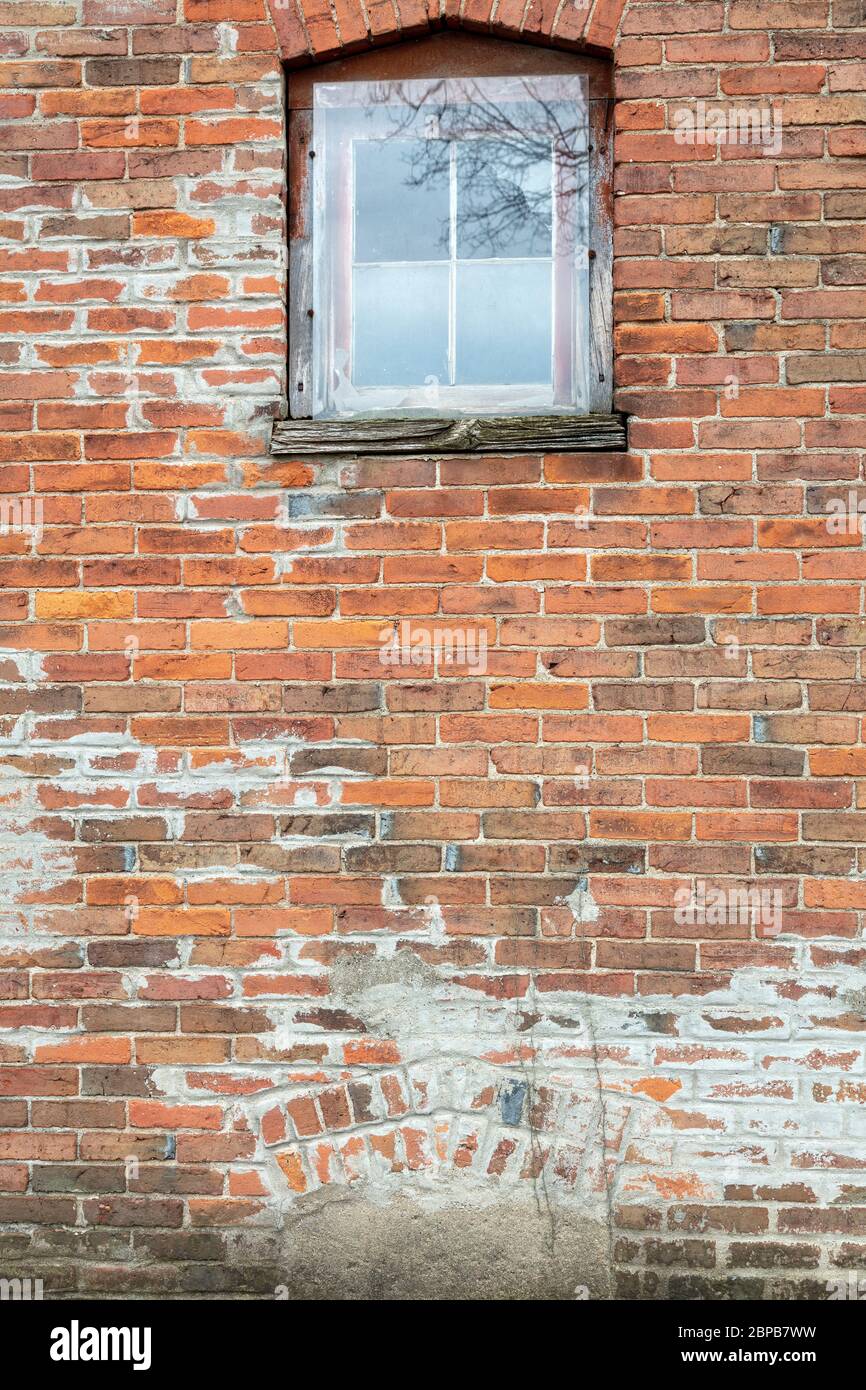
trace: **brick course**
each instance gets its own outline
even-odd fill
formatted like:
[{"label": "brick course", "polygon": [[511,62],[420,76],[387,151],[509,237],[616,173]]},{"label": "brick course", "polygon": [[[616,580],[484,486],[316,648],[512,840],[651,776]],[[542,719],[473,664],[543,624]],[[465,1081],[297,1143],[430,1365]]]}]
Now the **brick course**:
[{"label": "brick course", "polygon": [[[542,1188],[556,1206],[595,1213],[609,1237],[609,1292],[631,1298],[826,1296],[827,1281],[866,1263],[863,1193],[866,747],[861,676],[866,568],[857,520],[864,466],[866,12],[860,1],[545,4],[454,0],[26,0],[0,4],[0,498],[32,512],[0,533],[0,722],[3,803],[0,998],[0,1273],[44,1275],[47,1293],[271,1293],[282,1281],[281,1229],[323,1189],[504,1206]],[[285,392],[284,71],[446,27],[612,55],[615,75],[615,327],[617,406],[630,415],[628,453],[393,459],[271,458],[268,439]],[[677,113],[697,104],[773,108],[781,120],[781,148],[678,143]],[[383,635],[469,629],[487,642],[487,664],[381,663]],[[677,894],[697,886],[775,893],[779,922],[682,922]]]}]

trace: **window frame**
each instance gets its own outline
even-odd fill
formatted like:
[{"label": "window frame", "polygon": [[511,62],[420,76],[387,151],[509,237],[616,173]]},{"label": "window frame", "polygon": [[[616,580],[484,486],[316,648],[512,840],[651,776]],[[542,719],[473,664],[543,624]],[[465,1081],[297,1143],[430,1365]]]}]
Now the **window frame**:
[{"label": "window frame", "polygon": [[[290,423],[327,426],[363,424],[366,417],[331,420],[313,416],[314,272],[313,245],[313,89],[319,83],[458,77],[584,75],[588,80],[589,198],[589,360],[587,405],[572,409],[554,406],[562,420],[583,421],[589,416],[609,416],[612,406],[613,377],[612,194],[612,124],[611,65],[606,59],[459,32],[446,32],[431,37],[404,41],[393,47],[287,73],[289,168],[289,320],[288,391]],[[494,421],[496,406],[507,408],[507,388],[489,387],[492,410],[478,407],[478,421]],[[370,417],[381,422],[424,419],[411,411],[387,410]],[[451,418],[455,424],[474,418],[466,413]]]}]

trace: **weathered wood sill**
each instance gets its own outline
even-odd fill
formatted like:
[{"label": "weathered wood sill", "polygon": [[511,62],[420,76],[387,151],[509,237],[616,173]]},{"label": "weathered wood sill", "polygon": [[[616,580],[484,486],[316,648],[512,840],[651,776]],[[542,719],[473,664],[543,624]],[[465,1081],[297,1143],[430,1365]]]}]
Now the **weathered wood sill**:
[{"label": "weathered wood sill", "polygon": [[354,455],[577,452],[596,451],[614,452],[627,450],[625,419],[619,414],[561,415],[543,416],[491,416],[448,418],[416,417],[399,420],[362,418],[343,420],[298,419],[275,423],[270,452],[276,455],[350,454]]}]

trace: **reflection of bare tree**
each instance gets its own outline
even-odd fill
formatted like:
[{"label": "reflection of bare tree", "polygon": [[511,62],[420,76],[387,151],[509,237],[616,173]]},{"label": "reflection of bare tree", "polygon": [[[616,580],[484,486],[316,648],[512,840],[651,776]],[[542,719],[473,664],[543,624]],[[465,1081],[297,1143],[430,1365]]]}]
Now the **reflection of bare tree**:
[{"label": "reflection of bare tree", "polygon": [[[589,173],[585,138],[585,108],[572,101],[548,98],[530,78],[522,80],[520,99],[498,101],[485,94],[474,81],[461,83],[460,99],[452,98],[445,79],[432,83],[419,94],[418,83],[389,83],[375,89],[367,114],[375,121],[379,138],[406,140],[406,186],[416,188],[446,184],[452,176],[456,145],[458,196],[456,226],[460,256],[551,255],[554,197],[576,210]],[[443,250],[447,254],[451,224],[445,218],[438,237]],[[570,216],[560,222],[561,229],[573,223]]]}]

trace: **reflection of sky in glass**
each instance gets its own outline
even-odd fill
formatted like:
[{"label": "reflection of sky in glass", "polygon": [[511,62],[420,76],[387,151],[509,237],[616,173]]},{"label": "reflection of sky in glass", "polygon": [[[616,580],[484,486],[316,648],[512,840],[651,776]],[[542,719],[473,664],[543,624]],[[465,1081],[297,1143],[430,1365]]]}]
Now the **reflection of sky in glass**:
[{"label": "reflection of sky in glass", "polygon": [[[517,133],[505,140],[476,138],[462,141],[410,139],[401,133],[399,138],[356,139],[353,143],[355,176],[353,308],[354,324],[353,380],[356,386],[418,386],[435,380],[460,385],[543,383],[551,381],[552,157],[549,140],[522,141]],[[450,266],[452,215],[456,224],[456,265]],[[454,312],[453,361],[449,364],[449,321]],[[480,264],[481,259],[507,261],[503,264]]]},{"label": "reflection of sky in glass", "polygon": [[534,147],[542,142],[522,143],[517,137],[505,141],[474,139],[457,146],[457,257],[492,257],[547,256],[551,254],[552,222],[552,159]]},{"label": "reflection of sky in glass", "polygon": [[[328,318],[314,323],[315,343],[326,349],[324,389],[317,400],[336,401],[334,381],[339,381],[339,410],[492,406],[497,388],[512,389],[501,405],[559,406],[575,400],[577,335],[583,333],[580,305],[588,277],[580,252],[586,238],[587,107],[585,78],[508,78],[352,83],[317,89],[314,107],[330,109],[328,133],[316,171],[323,220],[329,257],[316,262],[316,284],[331,296]],[[576,335],[571,347],[558,329],[554,361],[554,321]]]},{"label": "reflection of sky in glass", "polygon": [[425,140],[386,140],[377,139],[355,141],[355,261],[439,260],[449,255],[449,206],[450,194],[448,169],[431,166],[424,160]]},{"label": "reflection of sky in glass", "polygon": [[355,269],[353,278],[355,316],[353,381],[356,386],[421,386],[431,376],[445,382],[448,378],[449,290],[449,267],[444,263],[436,266],[362,266]]},{"label": "reflection of sky in glass", "polygon": [[549,261],[539,260],[496,265],[469,262],[458,265],[456,307],[456,383],[468,385],[535,383],[549,382],[551,378],[551,269]]}]

